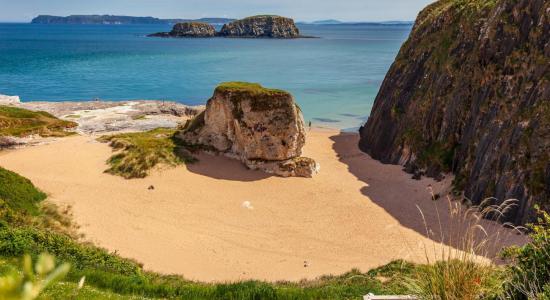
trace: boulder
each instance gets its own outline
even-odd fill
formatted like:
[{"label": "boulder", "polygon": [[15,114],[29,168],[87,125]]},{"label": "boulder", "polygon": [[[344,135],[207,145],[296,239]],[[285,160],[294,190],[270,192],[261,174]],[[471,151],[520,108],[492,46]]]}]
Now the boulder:
[{"label": "boulder", "polygon": [[261,38],[301,38],[299,30],[292,19],[279,16],[263,15],[265,16],[258,16],[250,17],[232,22],[224,25],[218,35],[225,37],[238,37]]},{"label": "boulder", "polygon": [[153,37],[212,37],[216,36],[216,32],[215,27],[211,25],[206,23],[196,22],[185,22],[183,23],[178,23],[174,25],[172,31],[168,32],[161,32],[149,35]]},{"label": "boulder", "polygon": [[300,157],[306,139],[303,117],[291,94],[285,91],[265,88],[258,84],[238,82],[224,83],[217,87],[212,98],[207,103],[205,111],[186,124],[178,136],[186,145],[224,154],[241,160],[251,169],[258,169],[284,177],[293,176],[311,177],[319,168],[314,160]]}]

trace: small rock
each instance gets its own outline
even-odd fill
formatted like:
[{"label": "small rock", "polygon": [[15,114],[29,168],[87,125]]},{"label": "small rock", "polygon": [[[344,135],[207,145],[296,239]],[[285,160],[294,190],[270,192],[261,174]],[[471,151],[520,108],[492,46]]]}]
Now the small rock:
[{"label": "small rock", "polygon": [[148,190],[153,190],[156,188],[152,185],[151,184],[148,188]]},{"label": "small rock", "polygon": [[242,207],[250,210],[253,210],[254,208],[251,203],[250,201],[245,201],[242,203]]}]

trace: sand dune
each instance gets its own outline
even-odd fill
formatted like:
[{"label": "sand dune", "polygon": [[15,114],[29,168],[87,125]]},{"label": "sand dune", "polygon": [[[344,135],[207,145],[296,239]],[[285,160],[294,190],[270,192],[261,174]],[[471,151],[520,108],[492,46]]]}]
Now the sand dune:
[{"label": "sand dune", "polygon": [[[313,179],[272,177],[261,172],[247,170],[238,162],[223,157],[201,156],[198,164],[160,170],[145,179],[127,180],[103,173],[106,159],[111,155],[111,148],[87,136],[70,137],[51,144],[0,153],[0,165],[24,175],[49,194],[51,200],[59,204],[72,206],[75,220],[81,227],[86,239],[110,250],[142,262],[147,269],[165,273],[181,274],[190,279],[205,281],[232,281],[244,279],[287,280],[311,279],[324,274],[339,274],[356,267],[365,271],[399,258],[424,262],[424,245],[433,245],[425,236],[423,222],[416,207],[417,203],[425,210],[428,218],[434,221],[433,205],[426,187],[432,185],[436,191],[445,189],[449,181],[438,183],[429,179],[413,180],[397,166],[383,165],[360,152],[356,147],[357,135],[328,130],[313,130],[308,137],[305,154],[321,163],[321,173]],[[519,242],[519,238],[512,238],[509,242]],[[152,184],[155,190],[147,189]]]}]

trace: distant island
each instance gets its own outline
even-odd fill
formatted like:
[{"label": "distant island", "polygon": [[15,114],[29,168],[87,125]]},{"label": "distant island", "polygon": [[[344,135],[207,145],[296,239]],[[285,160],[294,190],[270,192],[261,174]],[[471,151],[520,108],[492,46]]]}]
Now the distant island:
[{"label": "distant island", "polygon": [[178,38],[195,37],[205,38],[208,37],[222,37],[245,38],[272,38],[281,39],[304,38],[295,24],[293,19],[274,15],[261,15],[249,17],[224,24],[219,32],[210,24],[202,22],[183,22],[175,24],[171,32],[160,32],[147,35],[151,37]]},{"label": "distant island", "polygon": [[33,24],[104,24],[108,25],[115,24],[173,24],[184,22],[200,22],[217,25],[222,25],[234,21],[234,19],[224,18],[212,18],[190,19],[161,19],[153,17],[115,16],[117,15],[72,15],[64,17],[62,16],[40,15],[30,21]]},{"label": "distant island", "polygon": [[[153,17],[120,16],[114,15],[74,15],[64,16],[40,15],[31,20],[31,24],[99,24],[112,25],[135,24],[171,24],[195,22],[204,23],[214,25],[224,25],[237,20],[232,18],[220,18],[216,17],[195,19],[164,19]],[[334,19],[327,19],[308,22],[300,21],[295,23],[299,25],[413,25],[414,21],[393,21],[371,22],[364,21],[352,22],[347,22]]]}]

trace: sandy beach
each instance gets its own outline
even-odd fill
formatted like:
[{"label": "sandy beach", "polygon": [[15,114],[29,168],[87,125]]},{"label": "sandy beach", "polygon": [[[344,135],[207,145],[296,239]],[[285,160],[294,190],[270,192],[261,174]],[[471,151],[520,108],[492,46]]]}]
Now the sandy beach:
[{"label": "sandy beach", "polygon": [[[257,279],[269,281],[311,279],[328,274],[340,274],[355,268],[365,271],[400,258],[416,262],[425,262],[425,246],[432,247],[433,242],[425,236],[425,226],[416,205],[422,208],[430,226],[437,226],[435,205],[446,206],[445,201],[433,202],[428,191],[430,185],[436,193],[448,189],[450,178],[439,183],[427,178],[413,180],[397,166],[381,164],[357,149],[358,135],[323,129],[315,129],[309,133],[304,155],[314,158],[321,166],[321,172],[312,179],[274,177],[258,171],[247,170],[240,162],[218,156],[201,155],[197,164],[157,170],[148,178],[129,180],[103,173],[107,167],[105,162],[112,152],[108,145],[96,142],[93,136],[79,136],[62,139],[50,144],[0,152],[0,165],[27,177],[50,196],[50,200],[61,206],[71,205],[74,218],[86,240],[143,263],[146,269],[163,273],[184,275],[187,279],[206,281],[235,281],[245,279]],[[521,242],[520,237],[512,235],[507,243]],[[147,190],[152,184],[155,190]],[[251,205],[242,205],[247,200]]]}]

